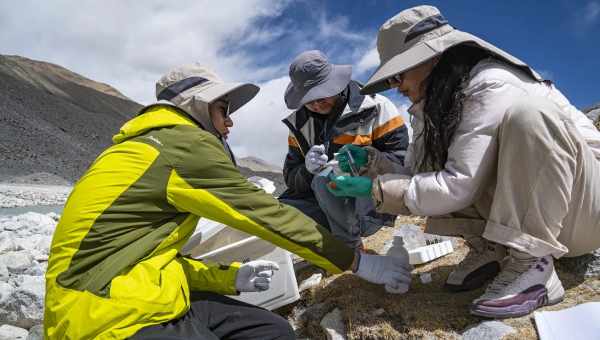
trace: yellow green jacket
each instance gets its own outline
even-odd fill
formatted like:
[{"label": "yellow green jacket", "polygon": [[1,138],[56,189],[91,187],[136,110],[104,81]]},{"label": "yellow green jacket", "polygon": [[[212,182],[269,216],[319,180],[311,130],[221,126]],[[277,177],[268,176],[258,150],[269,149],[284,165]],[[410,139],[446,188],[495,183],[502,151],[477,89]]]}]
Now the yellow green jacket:
[{"label": "yellow green jacket", "polygon": [[100,155],[76,184],[68,199],[52,240],[46,282],[44,325],[46,339],[122,339],[131,336],[141,328],[178,318],[190,309],[190,290],[201,290],[236,295],[234,281],[239,264],[234,263],[228,266],[207,264],[181,255],[179,251],[193,232],[200,217],[206,217],[262,238],[299,255],[327,270],[336,273],[350,268],[354,252],[334,238],[323,228],[293,208],[281,204],[271,196],[247,182],[231,161],[219,140],[201,128],[175,107],[160,105],[147,108],[144,113],[127,122],[113,138],[114,144]]}]

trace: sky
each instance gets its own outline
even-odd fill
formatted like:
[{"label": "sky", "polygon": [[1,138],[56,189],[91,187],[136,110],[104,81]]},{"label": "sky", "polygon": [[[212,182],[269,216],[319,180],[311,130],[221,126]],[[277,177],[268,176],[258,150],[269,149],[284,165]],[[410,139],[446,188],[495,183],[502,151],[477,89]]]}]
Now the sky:
[{"label": "sky", "polygon": [[[282,166],[287,148],[287,129],[280,121],[290,113],[283,102],[283,93],[289,81],[288,72],[289,63],[297,54],[310,49],[319,49],[327,55],[332,63],[353,65],[353,78],[365,83],[379,63],[375,42],[378,29],[385,21],[404,9],[424,3],[413,1],[386,0],[334,1],[303,0],[299,1],[252,0],[210,1],[206,0],[150,1],[116,0],[92,1],[59,0],[51,1],[0,1],[0,54],[14,54],[58,64],[91,79],[109,84],[139,103],[146,104],[153,102],[155,81],[171,68],[183,64],[198,61],[213,69],[226,81],[253,82],[262,88],[257,97],[233,115],[234,125],[229,141],[237,157],[252,156],[261,158],[275,165]],[[454,28],[477,35],[523,60],[556,85],[577,107],[584,108],[600,101],[600,0],[496,1],[473,1],[450,0],[425,2],[438,7]],[[409,101],[392,91],[383,94],[391,98],[405,117]]]}]

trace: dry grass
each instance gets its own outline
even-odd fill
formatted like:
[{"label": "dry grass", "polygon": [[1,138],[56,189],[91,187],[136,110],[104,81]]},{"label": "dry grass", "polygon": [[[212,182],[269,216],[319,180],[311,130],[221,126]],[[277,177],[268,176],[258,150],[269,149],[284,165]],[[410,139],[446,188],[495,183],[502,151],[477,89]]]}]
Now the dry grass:
[{"label": "dry grass", "polygon": [[[419,339],[426,338],[455,339],[466,328],[483,320],[468,313],[468,308],[472,300],[482,294],[483,289],[462,293],[449,293],[442,288],[445,280],[454,265],[461,261],[468,251],[467,247],[460,242],[455,252],[428,264],[417,266],[413,272],[413,283],[408,294],[401,295],[387,294],[383,287],[369,283],[347,273],[327,277],[316,287],[302,293],[302,299],[293,305],[277,310],[280,314],[296,322],[299,336],[314,339],[324,339],[325,335],[318,324],[325,314],[337,307],[342,311],[349,339]],[[559,261],[557,266],[558,272],[567,292],[563,303],[543,309],[548,310],[563,309],[586,301],[600,301],[600,279],[591,279],[585,280],[565,270]],[[505,320],[505,323],[517,329],[518,333],[508,339],[533,339],[537,338],[532,317],[527,317]],[[381,251],[385,241],[391,238],[393,229],[387,228],[366,239],[365,244],[368,248]],[[433,281],[428,284],[421,284],[418,273],[431,272]],[[404,218],[396,223],[423,224],[425,220],[414,218]],[[300,318],[297,317],[300,311],[309,308]]]}]

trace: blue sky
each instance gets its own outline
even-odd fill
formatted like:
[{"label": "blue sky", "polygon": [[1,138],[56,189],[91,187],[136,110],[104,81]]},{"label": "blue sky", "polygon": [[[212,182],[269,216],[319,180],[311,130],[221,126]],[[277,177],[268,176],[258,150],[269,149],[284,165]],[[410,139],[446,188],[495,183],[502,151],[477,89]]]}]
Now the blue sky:
[{"label": "blue sky", "polygon": [[[137,102],[145,104],[153,102],[155,81],[170,68],[186,63],[197,61],[213,69],[226,80],[257,83],[262,89],[255,99],[234,114],[235,126],[228,140],[237,156],[257,156],[281,167],[287,148],[287,128],[279,121],[289,113],[283,101],[283,94],[289,79],[287,75],[289,63],[300,52],[311,49],[319,49],[325,52],[333,63],[353,65],[355,80],[366,81],[378,64],[378,56],[375,46],[377,30],[386,20],[404,9],[424,3],[413,1],[370,0],[361,1],[273,0],[183,0],[167,2],[163,0],[115,0],[93,1],[57,0],[49,1],[21,0],[17,2],[0,0],[0,54],[14,54],[58,64],[94,80],[110,84]],[[425,4],[437,6],[454,27],[479,36],[523,60],[549,79],[580,109],[600,102],[600,0],[504,1],[454,1],[431,1]],[[405,118],[408,101],[389,90],[385,95],[391,98]]]},{"label": "blue sky", "polygon": [[[438,7],[453,26],[459,29],[476,35],[515,55],[555,82],[557,86],[577,107],[584,108],[600,101],[600,87],[598,83],[600,76],[600,1],[573,1],[559,0],[538,2],[537,1],[430,1],[426,3]],[[317,1],[307,0],[295,3],[285,9],[280,17],[267,19],[263,24],[277,26],[287,22],[301,29],[302,23],[308,17],[318,17],[327,12],[327,20],[347,22],[348,27],[354,32],[370,35],[375,39],[379,26],[387,19],[403,9],[424,3],[419,1],[395,1],[391,0],[371,1]],[[333,37],[323,41],[317,40],[307,46],[324,50],[333,61],[340,63],[353,63],[354,57],[351,50],[344,49],[344,43],[336,43]],[[272,58],[291,59],[298,49],[286,43],[287,36],[283,36],[275,42],[281,47]],[[361,80],[366,80],[370,72],[355,75]]]}]

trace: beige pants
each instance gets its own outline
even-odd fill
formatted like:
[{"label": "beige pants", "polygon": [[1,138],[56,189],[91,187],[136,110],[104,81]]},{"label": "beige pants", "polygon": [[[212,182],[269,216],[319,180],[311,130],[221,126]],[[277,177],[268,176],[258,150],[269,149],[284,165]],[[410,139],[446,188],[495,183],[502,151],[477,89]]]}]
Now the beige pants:
[{"label": "beige pants", "polygon": [[499,128],[497,173],[483,186],[488,189],[482,192],[474,206],[455,214],[450,218],[435,217],[428,220],[427,232],[448,235],[481,235],[487,239],[530,254],[539,257],[551,254],[555,257],[583,255],[600,247],[600,164],[572,122],[551,102],[542,98],[538,99],[527,98],[527,102],[517,103],[508,110]]}]

